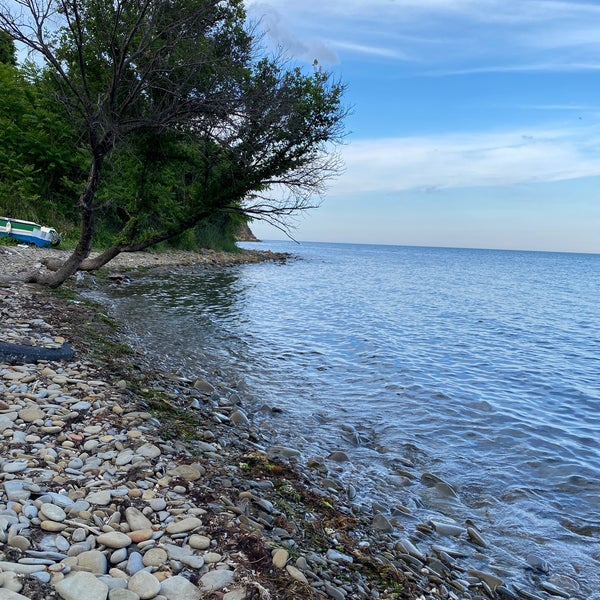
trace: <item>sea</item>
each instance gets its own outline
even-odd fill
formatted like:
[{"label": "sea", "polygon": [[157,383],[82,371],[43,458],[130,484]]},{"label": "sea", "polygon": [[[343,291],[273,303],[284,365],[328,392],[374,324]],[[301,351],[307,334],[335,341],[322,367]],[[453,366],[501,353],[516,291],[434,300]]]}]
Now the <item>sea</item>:
[{"label": "sea", "polygon": [[[272,444],[290,446],[302,451],[302,459],[322,457],[352,496],[357,510],[383,510],[397,525],[397,538],[408,538],[425,552],[429,543],[453,549],[463,567],[498,573],[502,578],[548,598],[540,585],[549,583],[582,600],[600,600],[600,255],[586,254],[278,241],[240,245],[249,248],[291,253],[289,261],[190,269],[157,277],[150,271],[132,278],[128,286],[114,286],[101,293],[116,315],[129,324],[135,342],[165,367],[188,378],[219,373],[241,392],[245,411]],[[445,523],[475,526],[488,545],[483,549],[460,537],[426,535],[417,525]],[[327,456],[338,450],[347,454],[349,461],[328,464]]]}]

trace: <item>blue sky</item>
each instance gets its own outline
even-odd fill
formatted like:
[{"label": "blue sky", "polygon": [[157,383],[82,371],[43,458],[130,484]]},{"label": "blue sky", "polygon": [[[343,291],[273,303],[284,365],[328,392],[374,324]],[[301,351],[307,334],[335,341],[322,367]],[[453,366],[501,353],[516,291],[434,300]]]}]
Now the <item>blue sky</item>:
[{"label": "blue sky", "polygon": [[[600,253],[600,2],[541,0],[246,0],[248,13],[265,30],[265,45],[284,48],[289,57],[306,63],[307,70],[315,59],[347,84],[346,102],[353,108],[347,123],[349,133],[341,152],[346,167],[343,175],[331,183],[320,208],[299,217],[292,235],[300,240],[594,252]],[[263,239],[277,239],[283,236],[274,228],[255,222],[251,228]]]}]

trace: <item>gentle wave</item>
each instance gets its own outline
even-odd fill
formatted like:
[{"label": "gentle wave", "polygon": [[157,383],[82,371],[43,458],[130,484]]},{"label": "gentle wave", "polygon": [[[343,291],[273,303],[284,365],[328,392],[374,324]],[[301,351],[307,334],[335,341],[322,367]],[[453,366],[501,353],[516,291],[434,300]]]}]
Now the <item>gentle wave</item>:
[{"label": "gentle wave", "polygon": [[[344,476],[362,490],[363,502],[407,503],[419,518],[429,518],[438,511],[461,522],[469,518],[478,522],[494,545],[494,558],[527,578],[522,569],[523,557],[541,547],[555,572],[578,580],[586,598],[600,599],[600,503],[600,309],[596,294],[600,287],[600,256],[398,247],[307,244],[297,248],[284,243],[268,246],[274,250],[293,250],[302,257],[283,266],[268,263],[137,280],[123,294],[116,289],[112,299],[120,315],[162,353],[171,367],[192,374],[212,364],[246,381],[257,402],[282,407],[285,415],[267,427],[282,440],[301,445],[307,452],[324,454],[343,447],[353,460]],[[428,472],[446,482],[455,497],[421,481],[416,472]]]}]

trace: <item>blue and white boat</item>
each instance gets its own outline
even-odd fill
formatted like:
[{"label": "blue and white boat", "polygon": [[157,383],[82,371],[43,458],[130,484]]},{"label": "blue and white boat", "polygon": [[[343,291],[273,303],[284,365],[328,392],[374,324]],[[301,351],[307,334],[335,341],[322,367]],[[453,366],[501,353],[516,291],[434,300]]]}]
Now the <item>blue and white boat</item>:
[{"label": "blue and white boat", "polygon": [[0,236],[6,236],[17,240],[21,242],[34,244],[39,247],[57,246],[61,240],[60,236],[54,228],[43,226],[33,222],[5,217],[0,217]]}]

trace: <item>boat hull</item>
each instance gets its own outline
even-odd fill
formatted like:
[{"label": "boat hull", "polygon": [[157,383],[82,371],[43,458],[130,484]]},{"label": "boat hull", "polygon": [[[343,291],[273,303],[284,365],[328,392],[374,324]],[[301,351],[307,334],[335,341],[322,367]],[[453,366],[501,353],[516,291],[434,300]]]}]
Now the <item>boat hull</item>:
[{"label": "boat hull", "polygon": [[14,239],[21,242],[33,244],[39,247],[57,246],[60,242],[60,236],[54,228],[43,226],[33,222],[4,217],[0,217],[0,235]]}]

